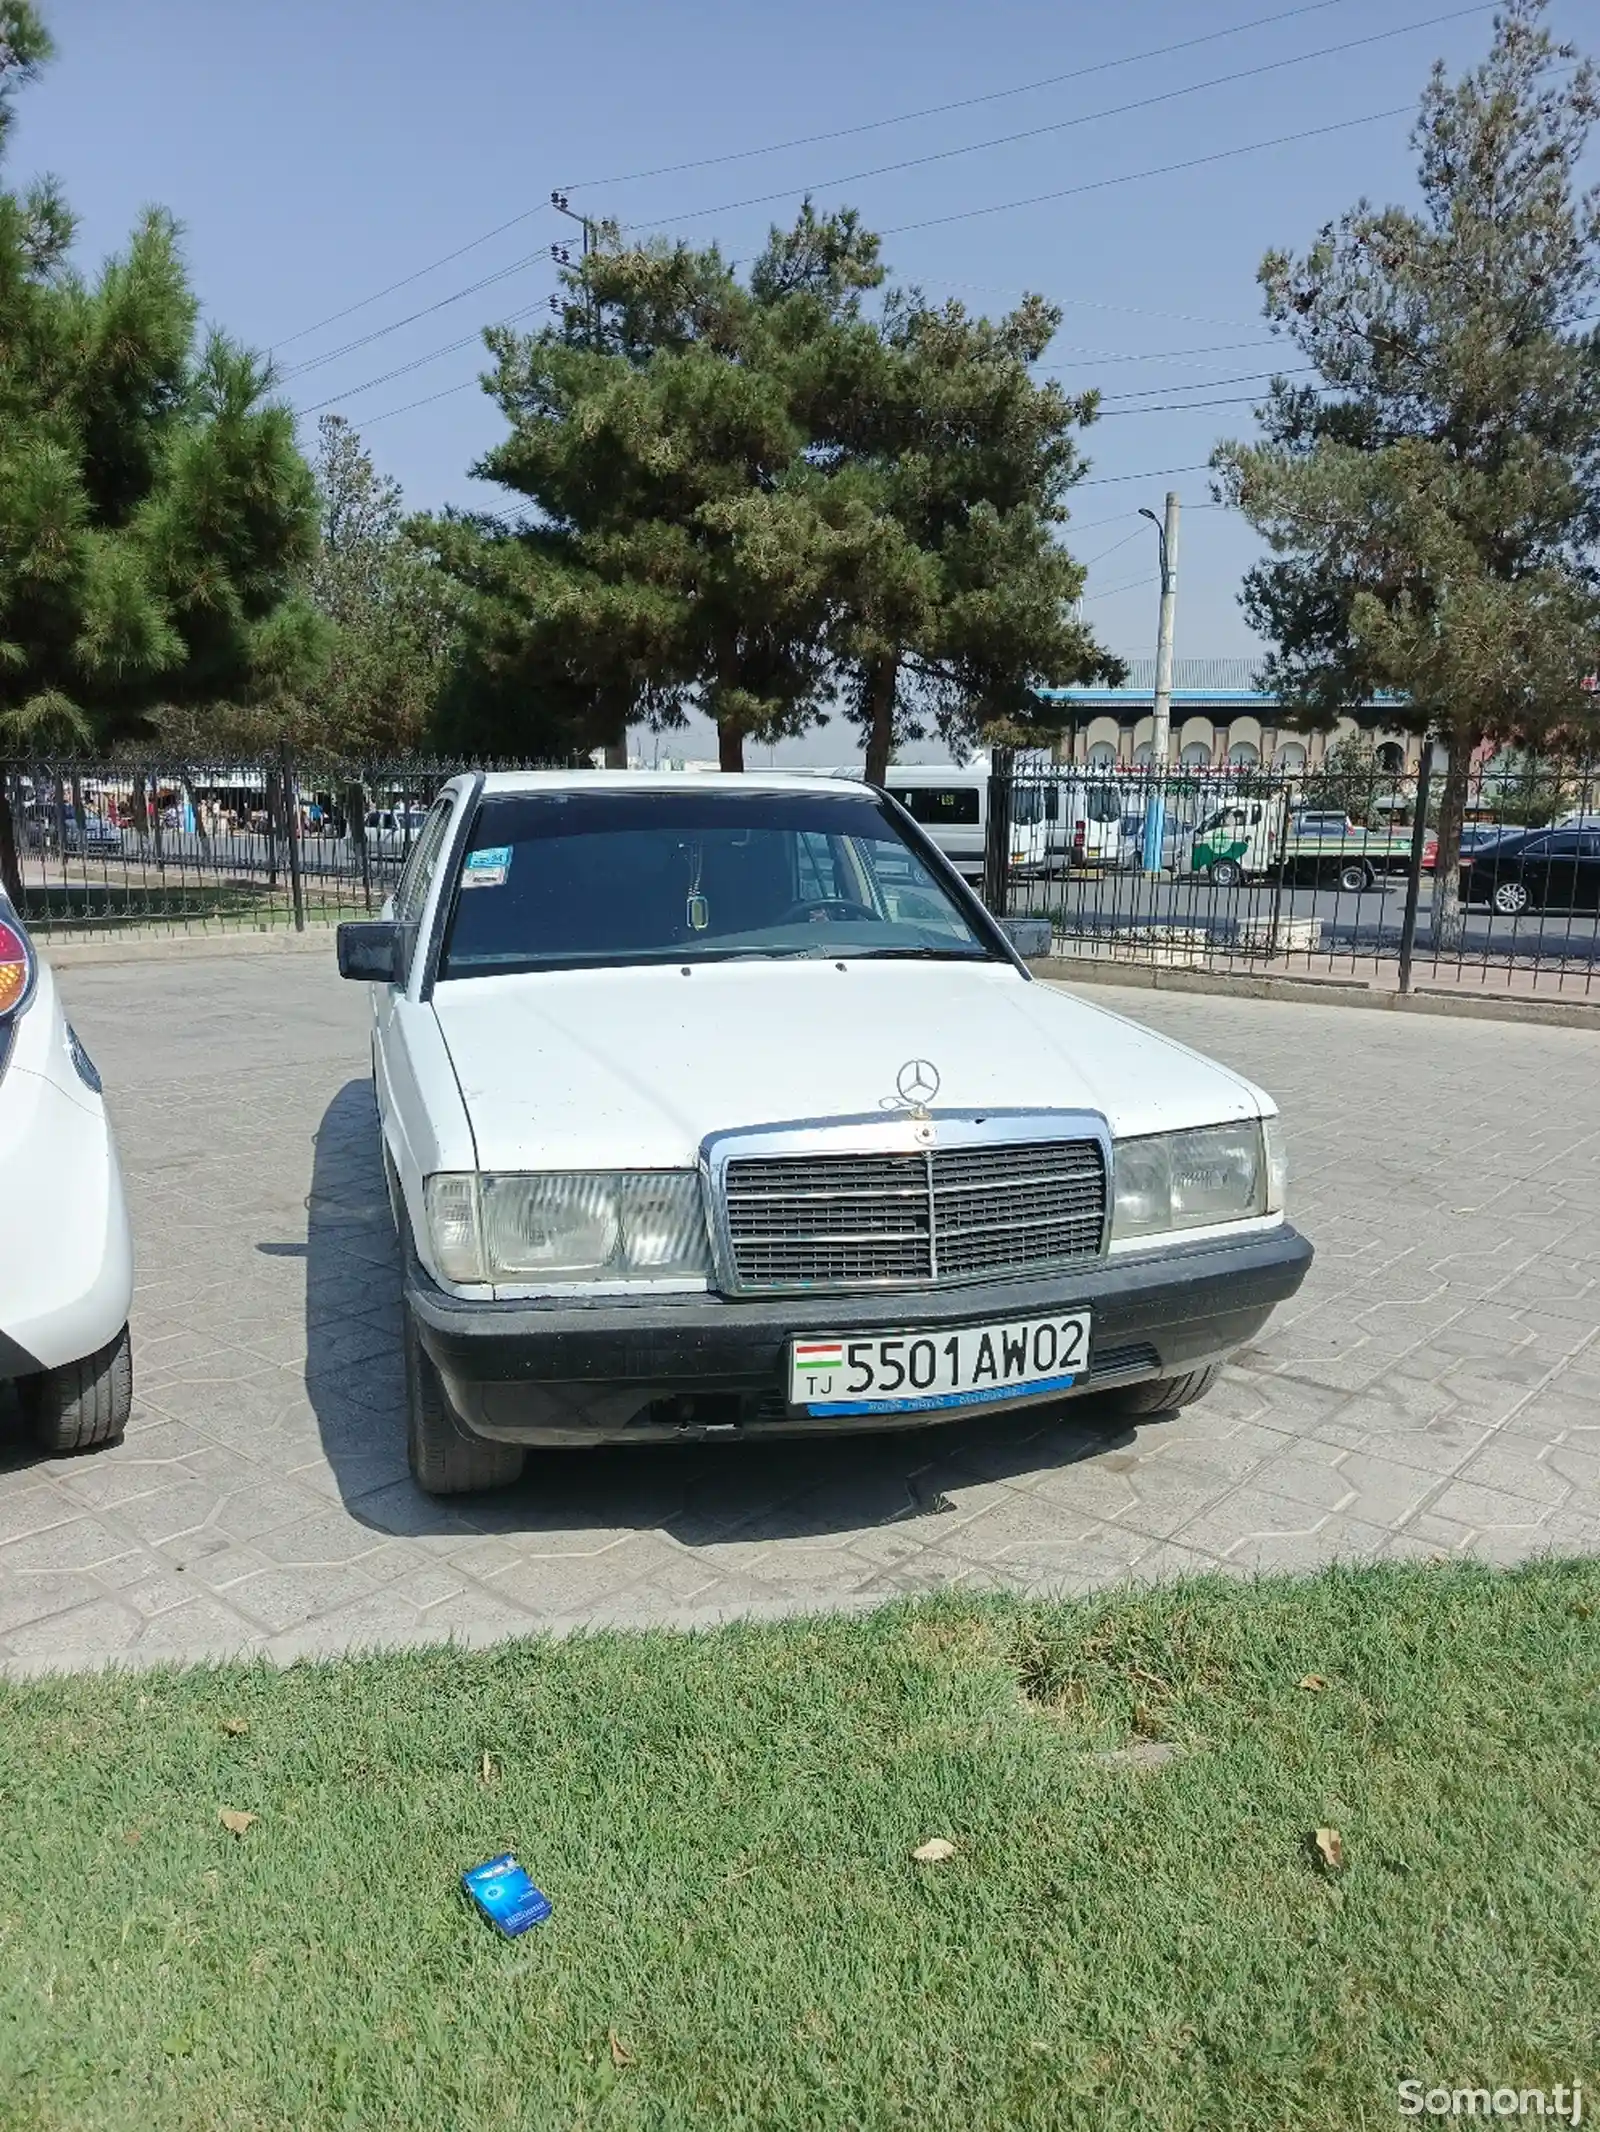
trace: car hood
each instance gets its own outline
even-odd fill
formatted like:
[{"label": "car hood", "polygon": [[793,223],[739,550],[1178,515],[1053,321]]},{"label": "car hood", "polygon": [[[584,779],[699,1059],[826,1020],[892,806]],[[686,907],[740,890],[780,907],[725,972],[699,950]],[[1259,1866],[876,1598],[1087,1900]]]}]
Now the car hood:
[{"label": "car hood", "polygon": [[433,1000],[484,1169],[689,1167],[710,1132],[873,1113],[898,1106],[896,1077],[909,1059],[929,1060],[941,1079],[931,1108],[1086,1108],[1103,1114],[1118,1136],[1258,1115],[1273,1104],[1245,1079],[1170,1040],[1001,964],[782,962],[702,964],[685,977],[677,966],[507,975],[440,982]]}]

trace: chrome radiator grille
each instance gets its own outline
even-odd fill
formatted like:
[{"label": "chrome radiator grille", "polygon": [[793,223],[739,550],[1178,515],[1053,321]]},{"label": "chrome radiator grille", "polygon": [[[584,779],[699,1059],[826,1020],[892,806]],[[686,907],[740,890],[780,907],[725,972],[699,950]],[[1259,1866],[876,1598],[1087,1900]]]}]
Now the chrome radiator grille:
[{"label": "chrome radiator grille", "polygon": [[736,1157],[727,1163],[724,1183],[727,1232],[736,1278],[743,1289],[931,1283],[1016,1274],[1092,1260],[1101,1249],[1106,1203],[1105,1164],[1098,1140],[1072,1139],[959,1146],[904,1153]]}]

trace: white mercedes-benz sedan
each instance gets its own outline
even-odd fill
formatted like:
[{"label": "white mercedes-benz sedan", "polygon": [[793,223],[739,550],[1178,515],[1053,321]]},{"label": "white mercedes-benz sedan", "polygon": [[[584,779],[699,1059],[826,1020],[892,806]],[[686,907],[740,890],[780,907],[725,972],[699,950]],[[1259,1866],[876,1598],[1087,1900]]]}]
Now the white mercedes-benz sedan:
[{"label": "white mercedes-benz sedan", "polygon": [[339,928],[340,970],[372,985],[374,1074],[385,1168],[403,1250],[410,1459],[419,1484],[437,1494],[510,1482],[531,1445],[878,1429],[1100,1392],[1136,1414],[1171,1411],[1197,1398],[1305,1276],[1312,1248],[1284,1218],[1284,1150],[1274,1102],[1239,1074],[1035,979],[1009,939],[907,812],[879,790],[806,776],[573,772],[458,776],[436,798],[384,918]]},{"label": "white mercedes-benz sedan", "polygon": [[0,894],[0,1379],[16,1378],[25,1420],[40,1448],[55,1453],[94,1449],[120,1440],[128,1423],[132,1397],[132,1362],[128,1322],[133,1288],[132,1243],[118,1158],[97,1070],[66,1019],[52,973],[36,953],[17,913]]}]

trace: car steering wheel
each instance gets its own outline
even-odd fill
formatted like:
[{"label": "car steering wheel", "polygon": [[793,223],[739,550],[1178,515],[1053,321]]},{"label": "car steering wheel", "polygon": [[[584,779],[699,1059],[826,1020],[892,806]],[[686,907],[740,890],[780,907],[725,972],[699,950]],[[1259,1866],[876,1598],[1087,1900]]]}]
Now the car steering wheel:
[{"label": "car steering wheel", "polygon": [[865,904],[846,897],[828,897],[817,901],[797,901],[792,903],[777,922],[783,924],[802,921],[829,923],[861,919],[874,923],[881,922],[880,913]]}]

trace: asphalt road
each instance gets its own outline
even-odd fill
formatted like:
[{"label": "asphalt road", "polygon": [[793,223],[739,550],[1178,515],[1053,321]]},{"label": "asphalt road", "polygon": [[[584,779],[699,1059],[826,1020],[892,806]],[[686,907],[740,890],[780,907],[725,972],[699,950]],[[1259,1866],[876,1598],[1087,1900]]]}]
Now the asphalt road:
[{"label": "asphalt road", "polygon": [[[1110,874],[1023,885],[1014,898],[1013,910],[1051,916],[1061,930],[1109,936],[1142,925],[1170,925],[1208,933],[1220,942],[1232,936],[1239,926],[1271,919],[1276,899],[1281,916],[1321,920],[1320,953],[1398,954],[1405,900],[1404,877],[1391,877],[1368,891],[1285,887],[1280,895],[1270,882],[1219,890],[1201,877],[1150,880],[1136,874]],[[1467,911],[1460,960],[1564,960],[1600,964],[1600,913],[1550,912],[1508,919],[1482,908]],[[1425,881],[1419,903],[1418,951],[1429,947],[1433,883]]]}]

